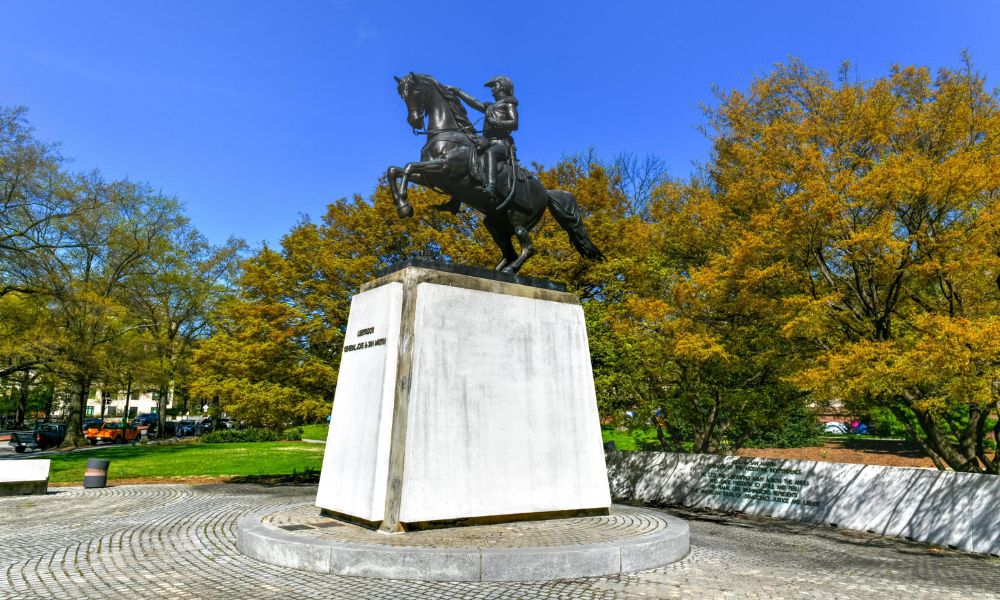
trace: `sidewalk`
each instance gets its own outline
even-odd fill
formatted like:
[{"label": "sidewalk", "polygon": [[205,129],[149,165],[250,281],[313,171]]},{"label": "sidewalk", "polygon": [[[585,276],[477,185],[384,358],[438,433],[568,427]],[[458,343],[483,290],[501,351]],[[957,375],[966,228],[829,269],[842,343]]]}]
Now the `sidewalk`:
[{"label": "sidewalk", "polygon": [[[535,582],[470,583],[400,581],[326,575],[269,565],[241,554],[236,547],[236,524],[245,515],[297,506],[313,507],[316,485],[213,484],[126,485],[94,490],[62,488],[46,496],[0,498],[0,539],[17,541],[0,552],[0,599],[129,597],[202,599],[271,598],[331,599],[443,598],[636,600],[640,598],[729,598],[844,599],[899,598],[922,600],[1000,598],[1000,559],[967,554],[899,540],[786,521],[691,511],[668,511],[690,523],[691,551],[685,559],[662,568],[614,577]],[[202,573],[210,576],[177,576]]]}]

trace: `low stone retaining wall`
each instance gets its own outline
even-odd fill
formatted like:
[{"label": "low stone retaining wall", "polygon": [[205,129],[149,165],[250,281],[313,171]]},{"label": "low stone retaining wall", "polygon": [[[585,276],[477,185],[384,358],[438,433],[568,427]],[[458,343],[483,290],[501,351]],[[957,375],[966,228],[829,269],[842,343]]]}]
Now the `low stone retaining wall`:
[{"label": "low stone retaining wall", "polygon": [[50,459],[37,459],[25,460],[6,460],[0,461],[0,496],[43,494],[47,493],[50,465]]},{"label": "low stone retaining wall", "polygon": [[606,457],[613,498],[739,512],[817,523],[941,545],[972,552],[1000,555],[1000,477],[925,469],[822,462],[651,452],[610,452]]}]

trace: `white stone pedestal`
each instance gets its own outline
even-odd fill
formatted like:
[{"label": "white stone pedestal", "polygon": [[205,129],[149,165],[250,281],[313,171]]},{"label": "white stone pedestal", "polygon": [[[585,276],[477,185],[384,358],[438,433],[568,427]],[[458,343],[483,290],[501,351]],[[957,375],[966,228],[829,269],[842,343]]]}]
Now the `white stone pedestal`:
[{"label": "white stone pedestal", "polygon": [[611,503],[583,313],[574,294],[417,267],[407,267],[366,284],[353,299],[316,504],[326,512],[392,532],[437,525],[488,522],[580,514],[605,514]]}]

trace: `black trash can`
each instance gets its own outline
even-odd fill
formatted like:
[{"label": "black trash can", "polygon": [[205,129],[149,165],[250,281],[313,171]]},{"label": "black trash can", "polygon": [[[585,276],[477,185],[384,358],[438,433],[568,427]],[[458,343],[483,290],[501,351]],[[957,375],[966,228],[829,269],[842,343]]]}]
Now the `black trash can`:
[{"label": "black trash can", "polygon": [[87,462],[84,477],[84,488],[102,488],[106,487],[108,467],[111,461],[91,458]]}]

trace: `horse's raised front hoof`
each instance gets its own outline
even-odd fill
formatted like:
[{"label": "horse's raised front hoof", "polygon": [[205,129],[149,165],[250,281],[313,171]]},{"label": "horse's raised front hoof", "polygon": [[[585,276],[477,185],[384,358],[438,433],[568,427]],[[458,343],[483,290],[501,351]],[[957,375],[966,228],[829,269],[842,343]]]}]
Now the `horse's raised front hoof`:
[{"label": "horse's raised front hoof", "polygon": [[399,217],[404,218],[409,218],[413,216],[414,212],[412,205],[408,203],[397,205],[397,210]]}]

